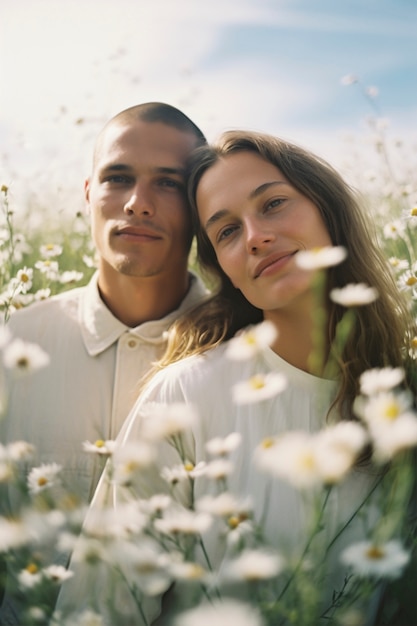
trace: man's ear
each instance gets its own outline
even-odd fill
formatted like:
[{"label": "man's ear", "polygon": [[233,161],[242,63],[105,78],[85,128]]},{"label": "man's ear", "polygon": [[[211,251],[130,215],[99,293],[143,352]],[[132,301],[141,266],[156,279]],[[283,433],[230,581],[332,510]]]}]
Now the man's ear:
[{"label": "man's ear", "polygon": [[86,206],[86,214],[89,215],[90,213],[90,178],[86,178],[84,184],[84,194]]}]

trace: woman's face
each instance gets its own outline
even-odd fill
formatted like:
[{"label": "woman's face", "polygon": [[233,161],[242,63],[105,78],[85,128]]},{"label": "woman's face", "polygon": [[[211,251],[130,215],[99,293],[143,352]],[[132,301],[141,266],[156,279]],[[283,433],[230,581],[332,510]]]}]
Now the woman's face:
[{"label": "woman's face", "polygon": [[296,252],[303,250],[333,245],[318,208],[311,201],[292,186],[277,167],[253,152],[239,152],[221,158],[202,176],[197,189],[196,199],[200,221],[215,251],[220,266],[234,284],[253,305],[265,311],[272,311],[311,305],[311,291],[312,273],[299,268],[295,261]]}]

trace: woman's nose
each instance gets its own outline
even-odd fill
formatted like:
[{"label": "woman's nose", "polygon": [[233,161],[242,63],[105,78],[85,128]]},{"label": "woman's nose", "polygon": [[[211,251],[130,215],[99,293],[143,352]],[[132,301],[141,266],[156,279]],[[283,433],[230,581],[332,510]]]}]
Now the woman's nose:
[{"label": "woman's nose", "polygon": [[246,226],[247,233],[246,242],[247,251],[251,254],[255,254],[273,241],[274,237],[272,233],[264,227],[251,223]]}]

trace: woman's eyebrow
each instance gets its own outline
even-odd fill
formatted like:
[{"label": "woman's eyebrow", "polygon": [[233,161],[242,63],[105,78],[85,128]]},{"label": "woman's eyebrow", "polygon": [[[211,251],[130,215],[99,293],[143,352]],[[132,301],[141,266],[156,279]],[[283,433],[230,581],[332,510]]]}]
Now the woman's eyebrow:
[{"label": "woman's eyebrow", "polygon": [[284,185],[289,184],[284,181],[270,181],[272,182],[267,182],[262,184],[256,188],[249,194],[248,199],[253,199],[260,195],[272,186],[279,185]]}]

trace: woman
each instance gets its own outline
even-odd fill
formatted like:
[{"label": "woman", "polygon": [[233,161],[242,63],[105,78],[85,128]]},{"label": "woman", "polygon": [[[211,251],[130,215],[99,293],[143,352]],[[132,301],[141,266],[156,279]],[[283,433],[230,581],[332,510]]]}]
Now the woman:
[{"label": "woman", "polygon": [[[204,531],[200,562],[207,560],[218,573],[222,591],[233,588],[227,572],[241,546],[278,550],[286,562],[301,559],[279,589],[284,599],[274,613],[266,613],[271,623],[285,623],[285,608],[301,602],[313,625],[332,603],[330,590],[341,591],[344,573],[330,556],[328,569],[321,573],[327,591],[323,599],[313,595],[300,565],[324,550],[341,547],[363,532],[357,523],[341,531],[380,478],[367,472],[363,441],[353,452],[349,467],[361,453],[362,459],[344,482],[326,494],[326,530],[320,534],[323,518],[312,529],[309,516],[316,505],[317,467],[325,465],[304,448],[303,469],[293,467],[291,475],[283,477],[291,463],[275,466],[276,455],[263,452],[279,444],[279,437],[288,431],[300,436],[296,445],[305,445],[302,433],[315,433],[342,420],[357,420],[354,404],[361,374],[372,368],[404,366],[404,346],[412,327],[406,305],[402,302],[382,255],[375,244],[361,208],[343,180],[327,163],[298,147],[273,137],[254,133],[236,131],[225,133],[217,145],[198,149],[190,166],[189,197],[193,209],[199,262],[214,286],[214,295],[173,326],[167,353],[157,367],[161,369],[147,384],[119,437],[120,443],[155,439],[156,416],[151,407],[196,406],[199,417],[174,446],[160,443],[157,466],[173,465],[185,468],[186,480],[182,481],[179,473],[165,471],[165,482],[152,466],[123,481],[129,488],[117,486],[112,494],[118,504],[132,496],[142,498],[167,490],[167,482],[172,483],[176,501],[187,507],[212,512],[220,492],[230,502],[217,524]],[[330,294],[350,283],[362,283],[373,288],[379,297],[366,306],[355,307],[355,317],[346,319],[346,308],[331,299]],[[254,351],[252,359],[241,358],[238,339],[228,340],[262,321],[270,323],[257,328],[271,332],[270,345]],[[301,267],[298,261],[305,251],[345,250],[346,258],[323,273]],[[334,467],[323,470],[321,481],[327,486],[338,481]],[[108,478],[104,476],[95,500],[96,506],[108,489]],[[342,324],[348,324],[345,341],[340,342]],[[176,433],[171,421],[164,434]],[[327,459],[330,448],[321,448],[323,457]],[[283,459],[288,451],[276,447]],[[257,342],[255,329],[249,343]],[[234,347],[238,354],[228,358]],[[206,463],[200,474],[195,469]]]}]

